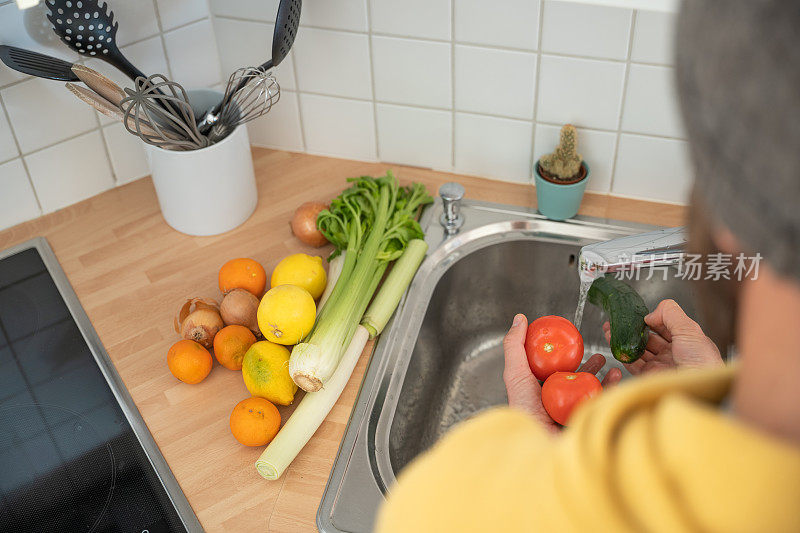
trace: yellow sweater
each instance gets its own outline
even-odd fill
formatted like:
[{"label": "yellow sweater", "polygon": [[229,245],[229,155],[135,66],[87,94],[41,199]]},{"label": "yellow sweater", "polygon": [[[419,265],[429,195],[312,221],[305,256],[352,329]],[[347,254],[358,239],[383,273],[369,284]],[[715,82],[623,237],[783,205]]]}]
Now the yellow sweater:
[{"label": "yellow sweater", "polygon": [[556,438],[547,434],[526,414],[507,408],[496,408],[460,425],[432,449],[405,468],[380,513],[376,529],[381,533],[538,531],[542,532],[633,531],[674,532],[678,531],[767,532],[800,531],[800,449],[756,431],[718,409],[719,402],[727,395],[735,373],[732,368],[664,373],[632,381],[606,392],[583,406],[574,414],[571,426]]}]

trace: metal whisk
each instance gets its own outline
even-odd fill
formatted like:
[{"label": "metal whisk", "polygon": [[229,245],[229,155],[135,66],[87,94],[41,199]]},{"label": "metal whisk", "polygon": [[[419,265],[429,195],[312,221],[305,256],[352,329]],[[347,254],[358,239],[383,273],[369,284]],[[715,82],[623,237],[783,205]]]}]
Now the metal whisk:
[{"label": "metal whisk", "polygon": [[217,142],[226,136],[238,126],[255,119],[269,112],[272,106],[280,100],[280,88],[275,78],[259,67],[247,67],[238,69],[230,76],[222,101],[219,115],[214,122],[208,135],[210,142]]},{"label": "metal whisk", "polygon": [[195,114],[188,100],[186,92],[180,84],[171,81],[161,74],[156,74],[146,78],[140,77],[135,80],[135,89],[125,88],[127,97],[121,100],[120,107],[125,114],[123,123],[128,131],[150,144],[171,150],[193,150],[203,148],[210,144],[210,140],[200,133],[196,125]]}]

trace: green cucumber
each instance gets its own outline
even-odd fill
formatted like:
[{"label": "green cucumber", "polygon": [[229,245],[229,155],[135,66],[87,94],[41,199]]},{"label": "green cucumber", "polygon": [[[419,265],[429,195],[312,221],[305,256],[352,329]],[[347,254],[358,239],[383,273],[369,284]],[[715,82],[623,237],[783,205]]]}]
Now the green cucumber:
[{"label": "green cucumber", "polygon": [[612,277],[600,277],[593,282],[588,292],[588,299],[590,303],[601,307],[609,317],[611,332],[610,345],[613,356],[618,360],[624,363],[631,363],[639,359],[644,352],[649,336],[649,330],[643,318],[648,314],[648,310],[641,296],[631,287],[625,283]]}]

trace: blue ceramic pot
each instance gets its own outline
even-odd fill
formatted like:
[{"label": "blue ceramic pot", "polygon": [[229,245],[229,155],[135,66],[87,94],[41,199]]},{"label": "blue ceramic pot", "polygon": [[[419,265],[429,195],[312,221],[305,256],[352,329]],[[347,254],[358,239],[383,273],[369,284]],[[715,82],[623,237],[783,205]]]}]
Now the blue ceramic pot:
[{"label": "blue ceramic pot", "polygon": [[540,213],[550,219],[559,221],[571,218],[577,214],[589,177],[589,166],[583,161],[582,165],[586,170],[586,176],[579,182],[571,184],[559,184],[548,181],[540,176],[538,160],[535,166],[535,184],[537,196],[537,208]]}]

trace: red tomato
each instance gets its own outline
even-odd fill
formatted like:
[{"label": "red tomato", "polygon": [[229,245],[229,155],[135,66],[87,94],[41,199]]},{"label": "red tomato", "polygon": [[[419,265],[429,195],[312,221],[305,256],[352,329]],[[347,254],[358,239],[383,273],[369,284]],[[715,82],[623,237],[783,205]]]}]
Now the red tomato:
[{"label": "red tomato", "polygon": [[587,372],[556,372],[549,377],[542,386],[542,403],[550,417],[559,424],[565,425],[574,409],[582,402],[602,392],[602,385],[596,376]]},{"label": "red tomato", "polygon": [[536,319],[528,327],[525,344],[525,348],[530,368],[538,380],[543,381],[555,372],[574,372],[579,366],[583,356],[584,349],[583,340],[577,328],[568,320],[560,316],[549,315]]}]

